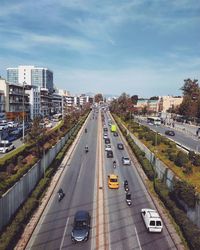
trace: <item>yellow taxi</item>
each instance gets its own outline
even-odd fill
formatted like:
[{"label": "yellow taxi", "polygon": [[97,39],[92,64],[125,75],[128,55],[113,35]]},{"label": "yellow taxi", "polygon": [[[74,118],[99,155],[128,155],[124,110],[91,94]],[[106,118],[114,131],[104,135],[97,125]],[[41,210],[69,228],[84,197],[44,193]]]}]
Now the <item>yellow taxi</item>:
[{"label": "yellow taxi", "polygon": [[114,174],[110,174],[109,176],[108,174],[108,187],[111,189],[118,189],[119,187],[118,176]]}]

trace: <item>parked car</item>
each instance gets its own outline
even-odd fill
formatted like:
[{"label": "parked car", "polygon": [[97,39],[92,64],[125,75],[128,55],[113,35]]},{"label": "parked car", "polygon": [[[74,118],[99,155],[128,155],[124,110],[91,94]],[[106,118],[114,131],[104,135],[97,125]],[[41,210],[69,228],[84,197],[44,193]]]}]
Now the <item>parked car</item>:
[{"label": "parked car", "polygon": [[3,139],[0,143],[0,153],[6,153],[14,149],[15,147],[12,143],[7,140],[3,141]]},{"label": "parked car", "polygon": [[114,151],[111,150],[107,151],[107,158],[113,158],[113,152]]},{"label": "parked car", "polygon": [[131,163],[130,159],[127,157],[122,157],[122,164],[125,165],[130,165]]},{"label": "parked car", "polygon": [[71,236],[71,240],[74,242],[82,242],[87,241],[89,237],[90,227],[90,215],[88,211],[77,211],[74,217],[73,230],[72,228]]},{"label": "parked car", "polygon": [[171,136],[175,136],[175,132],[172,130],[167,130],[166,129],[165,134]]},{"label": "parked car", "polygon": [[6,123],[0,123],[0,131],[8,129],[8,124]]},{"label": "parked car", "polygon": [[152,209],[147,208],[143,208],[142,210],[141,208],[141,214],[144,221],[146,227],[149,232],[161,232],[163,228],[163,224],[161,219],[157,211]]},{"label": "parked car", "polygon": [[13,121],[9,121],[8,123],[8,127],[11,128],[17,128],[18,127],[18,123],[17,123]]},{"label": "parked car", "polygon": [[13,141],[21,137],[22,137],[23,133],[23,130],[20,128],[18,128],[9,133],[8,137],[7,137],[9,141]]},{"label": "parked car", "polygon": [[123,150],[124,149],[124,145],[121,143],[117,143],[117,147],[119,150]]}]

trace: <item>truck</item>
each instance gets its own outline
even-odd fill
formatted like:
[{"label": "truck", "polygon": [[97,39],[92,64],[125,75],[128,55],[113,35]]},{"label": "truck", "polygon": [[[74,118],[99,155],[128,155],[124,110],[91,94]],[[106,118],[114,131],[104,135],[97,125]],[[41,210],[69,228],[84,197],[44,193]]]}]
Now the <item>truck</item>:
[{"label": "truck", "polygon": [[116,128],[117,129],[115,124],[112,124],[111,127],[111,132],[116,132]]}]

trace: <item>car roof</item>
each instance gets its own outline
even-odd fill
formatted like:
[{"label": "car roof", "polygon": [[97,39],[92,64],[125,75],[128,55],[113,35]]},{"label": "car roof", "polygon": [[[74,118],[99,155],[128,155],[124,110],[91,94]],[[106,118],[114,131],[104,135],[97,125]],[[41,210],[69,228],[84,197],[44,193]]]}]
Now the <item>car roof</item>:
[{"label": "car roof", "polygon": [[77,211],[75,214],[75,219],[78,220],[83,220],[89,216],[89,212],[84,210],[80,210],[82,211]]}]

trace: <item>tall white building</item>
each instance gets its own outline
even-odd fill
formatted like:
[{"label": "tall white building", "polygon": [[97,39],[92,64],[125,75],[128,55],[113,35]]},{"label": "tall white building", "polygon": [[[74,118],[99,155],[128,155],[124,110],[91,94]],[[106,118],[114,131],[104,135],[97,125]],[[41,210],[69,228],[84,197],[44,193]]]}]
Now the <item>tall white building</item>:
[{"label": "tall white building", "polygon": [[21,65],[23,66],[19,66],[16,68],[7,68],[7,80],[8,82],[18,84],[18,83],[23,84],[24,82],[29,85],[32,85],[47,89],[48,89],[51,94],[53,91],[53,72],[47,68],[37,67],[29,65]]}]

